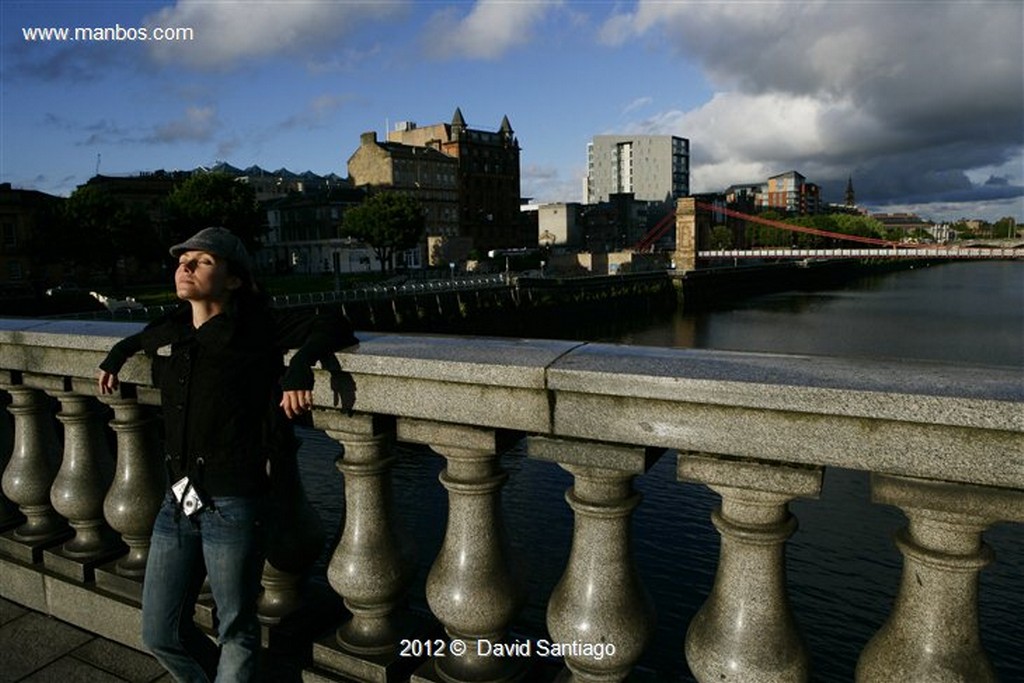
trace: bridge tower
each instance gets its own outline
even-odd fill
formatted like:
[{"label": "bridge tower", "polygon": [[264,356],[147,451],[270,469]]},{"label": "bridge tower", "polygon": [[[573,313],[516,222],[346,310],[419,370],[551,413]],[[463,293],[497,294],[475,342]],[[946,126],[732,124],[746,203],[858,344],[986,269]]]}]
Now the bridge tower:
[{"label": "bridge tower", "polygon": [[677,272],[686,272],[697,269],[697,257],[701,244],[702,239],[706,238],[709,231],[709,217],[706,211],[698,213],[695,197],[682,197],[677,200],[675,213],[676,229],[676,245],[673,259]]}]

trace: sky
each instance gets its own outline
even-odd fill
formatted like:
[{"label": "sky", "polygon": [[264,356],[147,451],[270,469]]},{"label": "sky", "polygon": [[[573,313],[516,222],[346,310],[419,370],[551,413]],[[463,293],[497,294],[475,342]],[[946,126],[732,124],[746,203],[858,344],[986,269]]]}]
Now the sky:
[{"label": "sky", "polygon": [[[507,115],[521,146],[522,193],[536,202],[581,201],[588,141],[602,134],[677,135],[691,140],[691,192],[712,192],[793,170],[821,186],[824,201],[842,203],[847,180],[852,177],[858,204],[874,212],[915,212],[929,220],[1024,218],[1024,3],[1019,0],[582,1],[478,0],[474,2],[415,1],[243,0],[4,0],[0,5],[0,182],[65,196],[96,174],[130,175],[157,170],[188,170],[217,163],[347,176],[347,159],[358,149],[360,133],[376,130],[380,139],[401,120],[424,125],[450,122],[457,106],[471,128],[496,131]],[[111,40],[26,39],[31,28],[106,29]]]}]

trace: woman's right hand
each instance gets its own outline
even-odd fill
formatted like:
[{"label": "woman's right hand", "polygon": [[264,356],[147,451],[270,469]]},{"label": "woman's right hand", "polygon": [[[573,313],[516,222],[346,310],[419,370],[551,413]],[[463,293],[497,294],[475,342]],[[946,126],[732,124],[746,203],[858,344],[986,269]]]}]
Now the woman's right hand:
[{"label": "woman's right hand", "polygon": [[101,370],[98,376],[98,386],[101,394],[112,394],[119,387],[119,381],[116,374],[103,370]]}]

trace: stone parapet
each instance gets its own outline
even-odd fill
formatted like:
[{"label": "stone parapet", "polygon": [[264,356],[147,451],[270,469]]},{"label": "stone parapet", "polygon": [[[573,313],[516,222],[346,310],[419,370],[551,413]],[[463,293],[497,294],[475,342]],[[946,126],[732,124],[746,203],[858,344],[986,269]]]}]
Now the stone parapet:
[{"label": "stone parapet", "polygon": [[[722,498],[711,520],[723,538],[715,587],[685,637],[687,660],[698,681],[725,680],[715,673],[727,667],[736,681],[800,681],[809,679],[806,650],[788,606],[784,556],[787,540],[798,523],[788,503],[819,495],[823,470],[834,467],[871,472],[876,503],[901,507],[910,523],[896,538],[905,563],[905,577],[889,620],[865,650],[857,673],[860,681],[891,680],[898,661],[907,680],[934,680],[948,670],[989,680],[977,624],[977,576],[992,554],[980,536],[991,524],[1024,520],[1024,384],[1012,369],[511,339],[365,333],[316,373],[315,423],[344,447],[337,467],[346,492],[345,527],[331,560],[329,583],[349,610],[311,644],[312,680],[389,680],[410,675],[419,680],[527,680],[536,673],[529,662],[498,662],[472,656],[442,661],[433,645],[417,662],[398,661],[396,636],[409,632],[403,599],[411,574],[408,545],[394,518],[390,488],[393,441],[425,444],[446,461],[441,480],[449,500],[444,545],[434,561],[426,592],[433,622],[416,627],[439,636],[434,642],[511,647],[522,594],[506,542],[500,496],[506,479],[497,456],[526,436],[530,457],[559,464],[574,477],[566,498],[575,515],[573,545],[562,580],[550,596],[547,623],[552,636],[575,641],[591,633],[619,643],[618,653],[565,652],[563,678],[618,681],[628,675],[650,638],[655,610],[633,567],[629,536],[632,513],[643,501],[631,486],[665,450],[676,451],[678,479],[707,485]],[[151,432],[160,397],[149,384],[148,360],[134,357],[122,370],[120,394],[96,403],[95,370],[112,343],[140,327],[133,323],[0,320],[0,381],[14,432],[2,462],[4,523],[0,535],[0,595],[137,648],[137,629],[111,629],[111,623],[135,624],[151,511],[147,503],[160,477],[139,467],[155,447]],[[304,568],[266,565],[264,622],[275,625],[301,609],[294,585]],[[294,509],[303,510],[301,487],[293,487]],[[934,625],[926,638],[914,630],[922,621]],[[66,441],[60,446],[53,432],[62,422]],[[72,559],[87,569],[68,571]],[[297,545],[286,556],[306,555]]]}]

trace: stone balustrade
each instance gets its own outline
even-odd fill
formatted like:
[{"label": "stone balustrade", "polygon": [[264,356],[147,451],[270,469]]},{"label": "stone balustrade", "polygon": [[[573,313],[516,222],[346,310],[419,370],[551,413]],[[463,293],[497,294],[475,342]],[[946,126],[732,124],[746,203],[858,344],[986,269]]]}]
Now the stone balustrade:
[{"label": "stone balustrade", "polygon": [[[871,472],[873,502],[902,509],[908,522],[894,540],[903,556],[903,574],[889,618],[862,652],[855,676],[861,682],[996,681],[978,633],[978,574],[994,555],[981,534],[996,522],[1024,522],[1024,390],[1019,373],[989,368],[501,339],[367,334],[316,373],[314,424],[344,448],[337,465],[345,490],[344,528],[327,567],[327,582],[345,604],[344,616],[309,643],[311,661],[303,680],[513,681],[551,673],[551,661],[478,654],[517,646],[511,635],[524,600],[522,585],[510,553],[500,499],[507,478],[498,456],[525,439],[528,457],[562,467],[573,477],[565,496],[574,516],[571,547],[562,576],[547,602],[547,629],[551,641],[584,644],[557,661],[563,680],[614,681],[627,677],[652,639],[656,602],[642,584],[631,551],[631,518],[642,501],[633,484],[660,458],[673,454],[677,479],[709,486],[722,500],[709,521],[722,536],[714,587],[678,642],[697,681],[780,682],[810,681],[809,656],[789,605],[785,566],[786,542],[798,524],[789,503],[821,496],[823,471],[833,467]],[[148,360],[135,357],[123,368],[119,395],[97,397],[95,368],[113,342],[138,328],[137,324],[0,320],[0,386],[8,402],[0,516],[0,596],[139,648],[139,596],[155,503],[165,483],[155,433],[159,397],[149,383]],[[425,581],[430,620],[407,613],[404,600],[416,571],[411,544],[397,522],[391,479],[395,442],[422,444],[444,461],[440,480],[449,501],[442,542]],[[301,582],[325,541],[317,516],[306,501],[294,462],[275,463],[280,518],[272,536],[260,608],[269,629],[303,610]],[[398,653],[399,641],[422,633],[425,647],[413,660]]]}]

